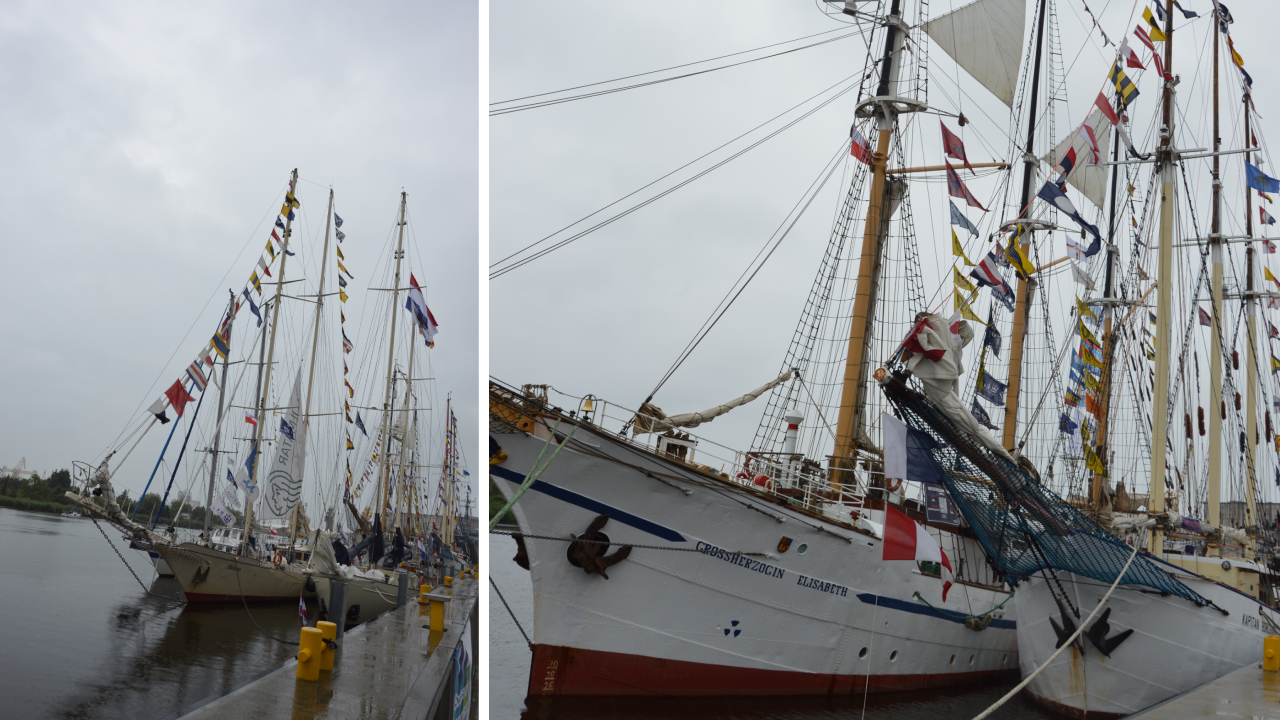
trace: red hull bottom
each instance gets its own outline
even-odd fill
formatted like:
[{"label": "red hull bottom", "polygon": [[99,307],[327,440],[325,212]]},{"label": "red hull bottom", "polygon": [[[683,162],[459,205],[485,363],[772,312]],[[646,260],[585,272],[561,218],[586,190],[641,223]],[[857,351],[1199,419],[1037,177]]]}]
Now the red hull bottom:
[{"label": "red hull bottom", "polygon": [[1125,713],[1087,712],[1075,707],[1071,706],[1043,697],[1027,690],[1027,695],[1037,704],[1057,714],[1077,720],[1115,720],[1129,716]]},{"label": "red hull bottom", "polygon": [[780,671],[724,666],[558,646],[535,645],[528,691],[529,696],[665,696],[695,697],[815,695],[856,695],[864,692],[877,693],[1000,681],[1017,680],[1018,669],[940,674],[864,675],[829,675],[790,671]]}]

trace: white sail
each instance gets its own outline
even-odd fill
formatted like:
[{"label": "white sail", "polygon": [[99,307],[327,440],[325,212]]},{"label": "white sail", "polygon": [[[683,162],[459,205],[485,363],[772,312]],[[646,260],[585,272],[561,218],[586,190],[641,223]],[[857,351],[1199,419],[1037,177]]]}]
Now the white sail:
[{"label": "white sail", "polygon": [[1011,109],[1021,61],[1021,54],[1026,16],[1026,0],[978,0],[968,5],[929,21],[924,27],[927,33],[953,60]]},{"label": "white sail", "polygon": [[299,368],[291,394],[288,409],[281,415],[290,428],[287,433],[281,428],[278,435],[279,443],[275,460],[269,470],[263,503],[263,516],[267,519],[287,519],[300,497],[305,459],[306,440],[301,421],[302,414],[300,405],[301,385],[301,371]]},{"label": "white sail", "polygon": [[[1087,139],[1079,133],[1079,127],[1072,129],[1073,134],[1059,143],[1054,150],[1042,159],[1051,166],[1056,166],[1069,147],[1075,148],[1076,158],[1074,169],[1068,179],[1068,183],[1077,189],[1096,206],[1103,207],[1107,185],[1107,173],[1105,167],[1091,162],[1091,152]],[[1111,124],[1096,106],[1089,115],[1089,120],[1095,131],[1095,135],[1100,153],[1100,162],[1109,161]],[[1056,170],[1052,177],[1057,178]]]}]

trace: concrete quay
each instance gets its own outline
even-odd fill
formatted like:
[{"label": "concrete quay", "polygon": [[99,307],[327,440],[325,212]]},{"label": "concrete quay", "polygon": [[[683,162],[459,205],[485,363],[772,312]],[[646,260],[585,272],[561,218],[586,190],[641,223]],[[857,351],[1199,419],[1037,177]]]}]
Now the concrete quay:
[{"label": "concrete quay", "polygon": [[[297,661],[293,659],[273,672],[222,697],[211,700],[181,716],[180,720],[240,720],[244,718],[302,720],[339,719],[391,720],[395,719],[430,720],[455,717],[455,692],[469,704],[465,715],[477,719],[478,615],[476,579],[456,579],[451,588],[436,588],[432,594],[450,594],[450,601],[445,604],[444,631],[430,631],[430,610],[411,595],[407,604],[347,632],[336,651],[333,671],[321,673],[317,682],[296,679]],[[461,666],[464,676],[456,676]]]},{"label": "concrete quay", "polygon": [[1189,718],[1214,718],[1220,720],[1234,718],[1280,718],[1280,672],[1263,671],[1261,663],[1252,663],[1209,683],[1181,694],[1152,707],[1129,716],[1126,720],[1136,719],[1147,720],[1183,720]]}]

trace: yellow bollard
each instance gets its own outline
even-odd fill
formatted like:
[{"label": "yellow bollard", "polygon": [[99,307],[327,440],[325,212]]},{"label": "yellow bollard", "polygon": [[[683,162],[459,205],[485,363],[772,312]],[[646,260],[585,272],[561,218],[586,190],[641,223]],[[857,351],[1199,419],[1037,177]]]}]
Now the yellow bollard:
[{"label": "yellow bollard", "polygon": [[1274,635],[1268,635],[1264,640],[1264,650],[1263,667],[1264,671],[1269,671],[1273,672],[1280,671],[1280,636]]},{"label": "yellow bollard", "polygon": [[[323,643],[320,655],[320,670],[332,671],[335,659],[335,650],[327,643]],[[334,641],[336,637],[337,627],[335,623],[324,621],[318,621],[315,627],[321,631],[323,640]]]},{"label": "yellow bollard", "polygon": [[451,587],[453,582],[453,578],[448,576],[443,578],[443,585],[446,587]]},{"label": "yellow bollard", "polygon": [[297,679],[315,681],[319,679],[321,649],[324,645],[322,639],[322,631],[312,627],[301,628],[300,647],[297,657],[298,661]]},{"label": "yellow bollard", "polygon": [[429,604],[430,600],[425,596],[430,592],[431,586],[425,584],[420,585],[420,589],[419,604]]},{"label": "yellow bollard", "polygon": [[443,626],[445,610],[445,602],[433,599],[430,603],[430,630],[440,632],[444,630]]}]

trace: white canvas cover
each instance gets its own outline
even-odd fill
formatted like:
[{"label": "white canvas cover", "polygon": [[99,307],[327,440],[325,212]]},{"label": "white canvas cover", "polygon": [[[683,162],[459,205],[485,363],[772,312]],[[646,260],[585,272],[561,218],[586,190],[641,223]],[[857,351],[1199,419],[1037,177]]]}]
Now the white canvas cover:
[{"label": "white canvas cover", "polygon": [[779,384],[792,378],[793,371],[789,370],[774,380],[746,394],[726,403],[700,412],[679,414],[667,417],[651,405],[642,409],[635,426],[637,434],[648,433],[660,433],[678,427],[696,427],[730,411],[735,408],[750,402]]},{"label": "white canvas cover", "polygon": [[978,0],[924,24],[925,31],[952,59],[1011,109],[1020,67],[1026,17],[1026,0]]},{"label": "white canvas cover", "polygon": [[[1071,129],[1072,135],[1058,144],[1053,151],[1042,159],[1052,167],[1057,164],[1070,147],[1074,147],[1076,152],[1076,161],[1074,169],[1068,179],[1068,184],[1076,188],[1096,206],[1101,207],[1105,200],[1105,193],[1107,182],[1107,172],[1104,165],[1096,165],[1091,162],[1091,150],[1088,142],[1079,132],[1079,125]],[[1094,107],[1089,116],[1101,155],[1100,162],[1110,161],[1112,125],[1098,108]],[[1056,179],[1057,175],[1055,170],[1052,177]],[[1077,210],[1084,209],[1077,204]]]}]

